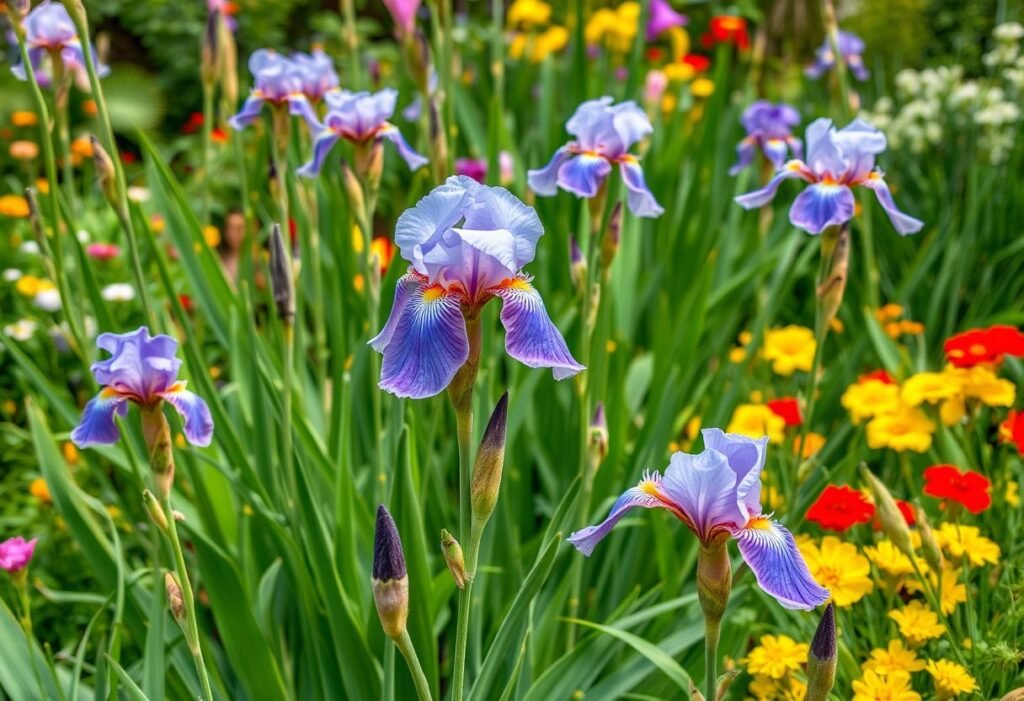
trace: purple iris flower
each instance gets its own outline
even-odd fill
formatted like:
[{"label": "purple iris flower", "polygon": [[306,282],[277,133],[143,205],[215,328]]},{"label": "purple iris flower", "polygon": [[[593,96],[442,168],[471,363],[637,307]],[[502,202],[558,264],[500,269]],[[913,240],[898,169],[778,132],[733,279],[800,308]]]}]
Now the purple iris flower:
[{"label": "purple iris flower", "polygon": [[[74,25],[63,4],[46,1],[40,4],[25,17],[23,24],[30,62],[35,72],[41,67],[44,57],[59,55],[67,71],[80,78],[85,71],[85,59],[84,50]],[[92,53],[98,76],[104,77],[110,73],[110,68],[99,62],[94,49],[90,44],[89,49]],[[26,80],[27,76],[24,64],[12,66],[12,72],[19,80]],[[40,82],[44,82],[44,75],[40,76]],[[50,78],[46,77],[45,82],[50,82]]]},{"label": "purple iris flower", "polygon": [[291,114],[301,116],[308,121],[317,119],[312,104],[338,88],[339,79],[329,58],[320,49],[316,49],[310,54],[295,53],[289,58],[271,49],[261,49],[254,52],[249,59],[249,68],[254,78],[254,86],[238,114],[229,119],[229,124],[236,130],[242,130],[257,119],[265,102],[275,105],[288,105]]},{"label": "purple iris flower", "polygon": [[647,116],[633,101],[612,105],[613,98],[607,96],[582,103],[566,124],[566,130],[578,138],[557,150],[550,162],[542,169],[528,171],[528,184],[538,195],[553,196],[559,187],[581,197],[594,198],[616,163],[628,190],[628,204],[631,211],[640,217],[657,217],[664,211],[646,185],[643,172],[637,158],[628,152],[629,148],[654,130]]},{"label": "purple iris flower", "polygon": [[104,388],[85,407],[81,421],[71,434],[71,441],[80,448],[101,444],[113,444],[120,438],[114,415],[126,416],[128,400],[145,409],[155,408],[165,401],[173,406],[184,419],[184,435],[190,443],[200,446],[208,446],[212,440],[213,420],[206,402],[186,388],[186,382],[177,380],[181,362],[176,356],[178,342],[167,334],[151,337],[147,328],[141,326],[137,331],[123,334],[103,333],[97,339],[97,347],[112,354],[109,358],[93,363],[91,370],[96,380]]},{"label": "purple iris flower", "polygon": [[356,144],[364,144],[385,139],[392,143],[412,171],[428,163],[428,159],[416,152],[405,140],[398,128],[387,120],[394,114],[398,91],[388,88],[375,93],[363,92],[354,93],[346,90],[333,91],[326,94],[327,114],[322,122],[313,116],[306,118],[315,135],[312,160],[298,170],[299,174],[311,177],[318,174],[329,151],[339,139],[345,139]]},{"label": "purple iris flower", "polygon": [[499,316],[506,330],[506,352],[529,367],[551,367],[557,380],[572,376],[584,369],[570,354],[564,339],[547,314],[544,303],[522,268],[534,259],[538,239],[544,234],[537,212],[503,188],[484,186],[465,176],[452,176],[397,219],[395,241],[403,257],[411,263],[408,273],[398,281],[392,311],[380,334],[369,342],[383,357],[380,387],[402,397],[423,398],[442,392],[467,360],[470,351],[464,314],[476,314],[489,299],[500,297],[504,306]]},{"label": "purple iris flower", "polygon": [[773,199],[781,182],[787,179],[800,178],[811,184],[794,201],[789,213],[791,224],[814,234],[820,233],[827,227],[847,223],[855,214],[855,201],[851,187],[859,185],[872,189],[896,230],[902,235],[915,233],[923,227],[923,222],[900,211],[895,204],[881,172],[874,164],[875,155],[886,149],[886,138],[882,132],[859,118],[837,132],[830,120],[822,118],[810,123],[806,133],[807,160],[794,159],[785,163],[764,188],[735,198],[746,210],[761,207]]},{"label": "purple iris flower", "polygon": [[[862,58],[865,47],[863,40],[854,34],[840,30],[838,34],[838,48],[842,59],[856,79],[862,81],[867,80],[869,73],[864,64]],[[829,38],[826,36],[823,44],[816,50],[814,62],[805,69],[805,73],[809,78],[817,79],[835,66],[835,58]]]},{"label": "purple iris flower", "polygon": [[764,100],[757,100],[744,111],[741,122],[747,134],[740,142],[737,148],[737,162],[730,170],[730,175],[735,175],[752,163],[755,151],[759,148],[776,169],[782,168],[790,152],[796,158],[802,157],[802,142],[792,135],[792,129],[800,122],[800,116],[796,109],[784,103],[775,104]]},{"label": "purple iris flower", "polygon": [[646,28],[646,39],[649,43],[666,31],[672,28],[686,26],[689,21],[687,17],[675,11],[667,0],[651,0],[649,10],[649,16]]},{"label": "purple iris flower", "polygon": [[705,451],[697,455],[675,452],[664,475],[646,472],[639,484],[623,493],[615,503],[604,522],[573,533],[567,540],[587,557],[624,515],[634,507],[665,508],[686,524],[706,548],[720,544],[730,536],[737,541],[741,555],[754,574],[760,587],[787,608],[809,610],[827,601],[830,594],[814,580],[790,532],[768,515],[763,514],[760,502],[761,474],[764,467],[767,437],[755,440],[741,435],[724,433],[719,429],[704,429]]}]

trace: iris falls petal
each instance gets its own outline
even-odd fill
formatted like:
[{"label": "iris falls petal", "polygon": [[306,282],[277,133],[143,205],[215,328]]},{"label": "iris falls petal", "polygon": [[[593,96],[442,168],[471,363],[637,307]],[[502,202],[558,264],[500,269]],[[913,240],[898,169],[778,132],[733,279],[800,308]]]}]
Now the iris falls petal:
[{"label": "iris falls petal", "polygon": [[628,191],[628,202],[629,208],[636,216],[653,218],[659,216],[665,211],[658,203],[648,187],[645,180],[643,171],[638,161],[630,156],[620,160],[620,172]]},{"label": "iris falls petal", "polygon": [[73,443],[79,448],[116,443],[119,437],[119,430],[115,421],[115,413],[123,417],[127,411],[127,399],[111,389],[104,389],[95,397],[88,402],[83,412],[80,422],[73,430],[70,437]]},{"label": "iris falls petal", "polygon": [[636,507],[649,508],[668,508],[667,504],[660,500],[656,495],[658,480],[657,473],[651,478],[645,478],[639,485],[624,492],[615,502],[605,520],[596,525],[587,527],[573,533],[566,540],[586,556],[590,556],[596,546],[630,510]]},{"label": "iris falls petal", "polygon": [[736,539],[742,556],[753,572],[760,587],[779,601],[782,606],[791,609],[809,610],[826,602],[830,595],[829,591],[818,584],[811,575],[791,533],[777,522],[765,516],[754,518],[746,527],[732,530],[732,535]]},{"label": "iris falls petal", "polygon": [[551,367],[556,380],[566,379],[585,369],[572,356],[563,337],[548,315],[540,295],[527,280],[515,279],[495,290],[495,294],[504,301],[500,317],[506,331],[506,350],[508,354],[529,367]]},{"label": "iris falls petal", "polygon": [[178,382],[165,392],[161,394],[162,398],[174,407],[181,416],[184,422],[183,432],[187,440],[194,445],[205,447],[211,444],[214,425],[210,410],[205,400],[185,388],[185,382]]}]

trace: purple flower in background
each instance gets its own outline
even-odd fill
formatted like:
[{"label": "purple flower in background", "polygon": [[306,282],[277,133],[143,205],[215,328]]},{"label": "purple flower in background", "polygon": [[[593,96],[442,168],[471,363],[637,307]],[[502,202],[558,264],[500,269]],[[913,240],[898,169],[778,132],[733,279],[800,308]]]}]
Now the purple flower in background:
[{"label": "purple flower in background", "polygon": [[0,568],[10,573],[16,573],[24,569],[32,559],[37,541],[34,537],[31,541],[25,541],[20,535],[0,543]]},{"label": "purple flower in background", "polygon": [[199,446],[208,446],[212,440],[213,422],[210,411],[205,401],[186,389],[186,382],[177,380],[181,362],[176,356],[178,345],[176,340],[166,335],[151,337],[147,328],[141,326],[136,332],[121,334],[103,333],[97,339],[97,347],[111,353],[111,357],[92,364],[91,369],[96,381],[104,388],[86,406],[80,423],[71,433],[71,441],[80,448],[101,444],[112,444],[118,440],[119,432],[114,419],[116,415],[126,416],[128,400],[147,410],[156,407],[165,401],[173,406],[184,419],[184,433],[189,442]]},{"label": "purple flower in background", "polygon": [[[63,5],[46,0],[31,11],[23,21],[23,25],[29,58],[34,71],[38,70],[47,54],[53,57],[59,56],[67,71],[80,78],[85,70],[85,59],[83,47],[71,18]],[[98,61],[94,49],[90,44],[89,49],[94,60],[99,78],[109,74],[110,69]],[[13,73],[19,80],[27,80],[25,65],[19,64],[11,67]],[[52,78],[40,76],[40,82],[48,83]]]},{"label": "purple flower in background", "polygon": [[872,189],[896,230],[902,235],[915,233],[923,227],[923,222],[900,211],[895,204],[881,171],[874,166],[875,155],[886,149],[886,139],[883,133],[859,118],[837,132],[830,120],[822,118],[810,123],[806,133],[807,161],[793,159],[784,164],[764,188],[735,198],[736,202],[747,209],[762,207],[773,199],[781,182],[787,179],[800,178],[811,184],[795,200],[789,212],[790,223],[813,234],[821,233],[827,227],[847,223],[855,214],[855,202],[851,187],[859,185]]},{"label": "purple flower in background", "polygon": [[265,102],[277,106],[288,104],[290,114],[301,116],[308,121],[317,119],[312,104],[338,88],[339,80],[330,60],[321,50],[316,49],[310,54],[297,53],[289,58],[271,49],[261,49],[254,52],[249,59],[249,67],[254,79],[254,86],[238,114],[229,119],[229,124],[236,130],[242,130],[257,119]]},{"label": "purple flower in background", "polygon": [[[869,73],[865,67],[861,56],[865,49],[865,44],[857,35],[842,30],[838,31],[838,48],[842,59],[856,79],[862,81],[867,80]],[[823,44],[816,50],[814,62],[805,69],[805,73],[809,78],[817,79],[835,66],[835,58],[829,38],[826,36]]]},{"label": "purple flower in background", "polygon": [[313,159],[298,170],[299,174],[310,177],[318,174],[328,153],[339,139],[344,139],[359,145],[386,139],[392,143],[412,171],[428,163],[427,159],[412,149],[396,126],[387,121],[394,113],[397,96],[397,90],[388,88],[375,93],[363,92],[354,93],[346,90],[329,92],[326,96],[327,112],[322,122],[313,116],[307,120],[314,133]]},{"label": "purple flower in background", "polygon": [[651,0],[649,10],[649,17],[646,28],[646,39],[649,43],[662,33],[672,28],[687,26],[689,19],[685,16],[675,11],[667,0]]},{"label": "purple flower in background", "polygon": [[[482,184],[485,183],[488,170],[488,163],[486,159],[460,158],[455,160],[454,166],[456,175],[464,175],[473,179]],[[499,177],[502,185],[510,183],[514,178],[514,163],[511,154],[502,150],[499,154]]]},{"label": "purple flower in background", "polygon": [[758,100],[751,104],[742,115],[741,122],[747,134],[740,142],[737,148],[737,162],[730,170],[730,175],[735,175],[752,163],[755,151],[759,148],[776,169],[782,168],[790,153],[796,158],[802,157],[802,142],[792,135],[792,130],[800,121],[799,113],[792,107],[784,103],[775,104],[764,100]]},{"label": "purple flower in background", "polygon": [[401,37],[406,37],[411,35],[414,30],[416,14],[422,4],[422,0],[383,0],[383,3],[392,17],[396,25],[398,32]]},{"label": "purple flower in background", "polygon": [[763,515],[760,500],[762,474],[768,438],[754,439],[713,429],[704,429],[705,451],[697,455],[675,452],[663,477],[657,473],[645,473],[639,484],[621,495],[604,521],[571,534],[567,541],[588,557],[598,542],[603,539],[629,510],[635,507],[667,509],[689,527],[705,547],[710,547],[731,536],[737,541],[741,555],[754,574],[760,587],[787,608],[809,610],[829,600],[829,592],[813,579],[791,533],[768,515]]},{"label": "purple flower in background", "polygon": [[533,260],[538,239],[544,234],[537,213],[503,188],[482,186],[466,176],[453,176],[399,216],[394,237],[402,256],[411,263],[409,272],[398,281],[392,311],[380,334],[369,342],[383,357],[380,387],[402,397],[422,398],[434,395],[446,388],[470,354],[464,314],[474,314],[493,297],[500,297],[504,306],[499,316],[506,330],[505,348],[509,355],[530,367],[552,367],[556,379],[565,379],[584,369],[572,356],[522,267]]},{"label": "purple flower in background", "polygon": [[566,130],[578,138],[557,150],[550,162],[542,169],[528,171],[528,184],[538,195],[553,196],[559,187],[578,196],[590,198],[597,194],[614,165],[618,165],[624,182],[628,190],[628,204],[631,211],[640,217],[657,217],[664,211],[646,185],[642,169],[636,157],[628,153],[628,149],[654,130],[647,116],[633,101],[612,105],[613,98],[607,97],[583,102],[566,124]]}]

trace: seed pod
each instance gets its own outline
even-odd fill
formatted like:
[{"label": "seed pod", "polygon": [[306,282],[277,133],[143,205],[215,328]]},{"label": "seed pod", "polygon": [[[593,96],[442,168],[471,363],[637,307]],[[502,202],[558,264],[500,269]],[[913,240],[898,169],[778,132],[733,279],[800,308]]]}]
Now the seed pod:
[{"label": "seed pod", "polygon": [[499,400],[492,414],[486,429],[477,454],[471,481],[471,500],[473,519],[483,524],[488,520],[496,504],[499,494],[504,461],[507,418],[507,407],[508,395],[506,391]]},{"label": "seed pod", "polygon": [[834,608],[831,602],[826,608],[819,623],[809,650],[807,671],[808,683],[806,701],[825,701],[834,686],[837,663],[837,641]]},{"label": "seed pod", "polygon": [[399,533],[392,517],[386,507],[379,505],[376,522],[372,574],[372,591],[379,618],[385,634],[395,640],[399,639],[406,630],[409,600],[407,571]]},{"label": "seed pod", "polygon": [[465,588],[466,578],[465,563],[462,548],[458,542],[446,529],[442,529],[441,534],[441,548],[447,565],[455,581],[456,585],[460,590]]},{"label": "seed pod", "polygon": [[275,223],[272,228],[269,242],[270,258],[271,287],[275,304],[279,317],[286,327],[292,327],[296,311],[293,274],[288,255],[279,225]]}]

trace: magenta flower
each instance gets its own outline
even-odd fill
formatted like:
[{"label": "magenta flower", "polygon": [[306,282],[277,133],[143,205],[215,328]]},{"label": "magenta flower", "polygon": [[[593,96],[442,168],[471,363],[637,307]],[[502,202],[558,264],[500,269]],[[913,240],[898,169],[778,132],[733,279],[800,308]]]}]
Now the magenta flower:
[{"label": "magenta flower", "polygon": [[[75,27],[64,5],[46,0],[29,13],[23,22],[29,58],[34,71],[38,71],[46,54],[54,57],[59,56],[67,71],[79,77],[85,72],[85,58],[83,46]],[[100,63],[96,57],[94,48],[90,45],[89,49],[92,53],[98,76],[103,77],[109,74],[109,67]],[[25,65],[12,65],[12,73],[20,80],[27,80]],[[40,82],[49,82],[50,77],[39,75]]]},{"label": "magenta flower", "polygon": [[699,539],[703,547],[710,548],[731,537],[737,541],[741,555],[754,574],[760,587],[787,608],[809,610],[829,600],[829,592],[813,579],[791,533],[769,515],[763,514],[760,499],[762,474],[768,438],[753,439],[715,429],[702,430],[706,450],[698,455],[675,452],[663,477],[657,473],[645,473],[639,484],[621,495],[604,521],[571,534],[568,541],[587,557],[628,511],[635,507],[667,509],[682,521]]},{"label": "magenta flower", "polygon": [[24,569],[32,559],[37,541],[34,537],[31,541],[25,541],[20,535],[0,543],[0,568],[10,573],[15,573]]},{"label": "magenta flower", "polygon": [[400,36],[405,37],[410,36],[414,30],[416,15],[422,3],[422,0],[383,0],[383,3],[394,20]]},{"label": "magenta flower", "polygon": [[675,11],[667,0],[651,0],[649,10],[649,17],[646,28],[646,41],[651,42],[662,33],[672,28],[687,26],[689,19],[685,16]]},{"label": "magenta flower", "polygon": [[96,380],[104,389],[85,406],[81,421],[71,434],[71,441],[80,448],[117,442],[119,434],[114,415],[126,416],[128,400],[145,409],[152,409],[166,402],[175,408],[184,420],[185,438],[194,445],[208,446],[212,440],[213,420],[206,402],[186,388],[186,382],[177,380],[181,362],[176,356],[178,345],[176,340],[163,334],[151,337],[147,328],[141,326],[136,332],[122,334],[102,333],[97,340],[98,347],[111,353],[110,358],[93,363],[91,370]]},{"label": "magenta flower", "polygon": [[537,241],[545,233],[536,212],[503,188],[482,186],[467,176],[453,176],[399,216],[394,239],[403,257],[411,263],[409,272],[398,281],[392,311],[380,334],[369,342],[383,357],[380,387],[401,397],[424,398],[443,391],[469,357],[470,350],[464,313],[475,313],[492,298],[501,298],[503,305],[500,318],[506,330],[506,352],[529,367],[552,367],[556,379],[565,379],[584,369],[571,355],[561,334],[548,316],[543,301],[522,268],[534,259]]},{"label": "magenta flower", "polygon": [[87,255],[95,260],[106,261],[114,259],[120,255],[121,249],[117,244],[100,242],[87,244],[86,251]]}]

